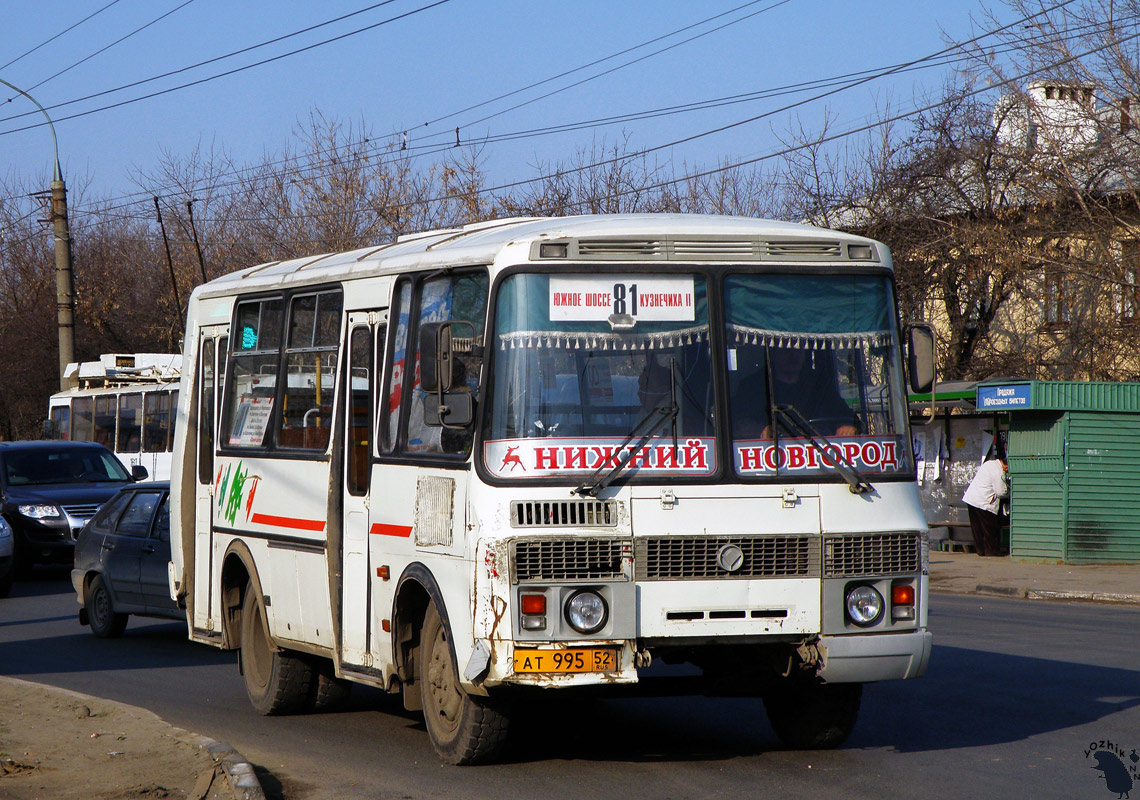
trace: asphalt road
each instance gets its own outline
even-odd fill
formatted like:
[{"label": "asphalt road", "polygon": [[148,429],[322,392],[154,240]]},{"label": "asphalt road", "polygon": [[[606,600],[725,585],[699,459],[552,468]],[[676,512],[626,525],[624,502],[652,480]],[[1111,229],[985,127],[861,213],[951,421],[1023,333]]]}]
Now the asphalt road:
[{"label": "asphalt road", "polygon": [[263,770],[267,792],[293,800],[344,798],[582,798],[901,797],[1112,797],[1089,745],[1109,740],[1123,750],[1125,766],[1140,747],[1140,608],[935,595],[930,616],[936,644],[928,674],[917,680],[867,686],[859,724],[843,749],[826,752],[784,752],[768,726],[759,699],[659,698],[558,703],[530,709],[507,763],[480,768],[446,768],[433,755],[420,719],[378,691],[356,686],[348,710],[331,714],[278,718],[261,718],[249,708],[233,655],[188,642],[179,623],[132,619],[123,639],[100,641],[77,623],[75,601],[63,571],[15,585],[11,598],[0,600],[0,673],[146,707],[177,726],[229,742]]}]

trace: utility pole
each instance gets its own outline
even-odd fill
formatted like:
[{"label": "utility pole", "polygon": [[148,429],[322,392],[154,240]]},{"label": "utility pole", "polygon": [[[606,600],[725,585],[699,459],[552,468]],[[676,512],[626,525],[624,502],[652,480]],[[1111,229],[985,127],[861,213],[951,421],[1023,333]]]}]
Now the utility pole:
[{"label": "utility pole", "polygon": [[66,204],[66,187],[61,170],[56,135],[52,121],[44,108],[27,93],[1,78],[0,83],[17,92],[32,102],[46,118],[52,136],[54,152],[54,171],[51,183],[50,220],[53,225],[56,279],[56,296],[59,354],[60,390],[68,389],[65,377],[66,366],[74,360],[74,331],[75,297],[71,243]]}]

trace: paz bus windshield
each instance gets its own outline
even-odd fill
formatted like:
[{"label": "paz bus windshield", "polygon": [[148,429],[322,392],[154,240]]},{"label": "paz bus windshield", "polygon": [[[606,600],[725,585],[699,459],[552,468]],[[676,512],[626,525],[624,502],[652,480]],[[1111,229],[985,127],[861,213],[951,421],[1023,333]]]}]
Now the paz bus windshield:
[{"label": "paz bus windshield", "polygon": [[[624,465],[632,477],[710,477],[718,473],[737,479],[837,476],[834,463],[841,458],[867,477],[913,473],[906,437],[906,411],[890,281],[882,275],[729,274],[721,280],[701,273],[627,274],[596,272],[577,274],[512,274],[500,285],[489,348],[494,350],[491,406],[482,455],[489,474],[509,480],[559,476],[573,480]],[[717,371],[722,370],[728,397],[717,397]],[[723,322],[710,321],[710,306],[724,308]],[[721,291],[722,303],[709,304],[710,293]]]}]

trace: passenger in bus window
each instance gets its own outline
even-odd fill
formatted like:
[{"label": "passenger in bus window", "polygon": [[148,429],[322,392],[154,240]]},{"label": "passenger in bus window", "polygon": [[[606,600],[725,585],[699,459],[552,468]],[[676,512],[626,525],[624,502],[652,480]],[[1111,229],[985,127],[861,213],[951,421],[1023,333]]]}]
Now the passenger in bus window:
[{"label": "passenger in bus window", "polygon": [[[776,405],[792,407],[824,436],[852,436],[859,432],[858,419],[853,409],[843,400],[838,387],[834,354],[827,350],[811,350],[801,347],[754,347],[740,350],[738,357],[740,368],[744,373],[733,395],[733,436],[737,439],[773,439],[773,431],[769,417],[771,405],[768,396],[768,375],[763,356],[766,351],[771,359],[771,389]],[[799,435],[781,423],[780,436]]]}]

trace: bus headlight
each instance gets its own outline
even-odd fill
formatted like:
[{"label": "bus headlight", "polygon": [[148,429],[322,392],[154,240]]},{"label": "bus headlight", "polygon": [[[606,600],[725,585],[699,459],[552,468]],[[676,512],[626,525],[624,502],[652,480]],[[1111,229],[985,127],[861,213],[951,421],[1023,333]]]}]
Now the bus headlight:
[{"label": "bus headlight", "polygon": [[607,622],[608,610],[604,599],[596,592],[588,590],[582,590],[572,594],[565,605],[565,616],[570,626],[580,633],[585,634],[595,633],[603,628]]},{"label": "bus headlight", "polygon": [[870,586],[862,585],[851,588],[847,593],[845,603],[847,615],[851,622],[861,627],[871,626],[881,619],[885,605],[882,595],[874,588]]}]

